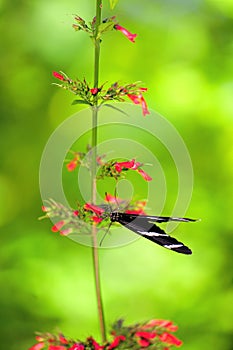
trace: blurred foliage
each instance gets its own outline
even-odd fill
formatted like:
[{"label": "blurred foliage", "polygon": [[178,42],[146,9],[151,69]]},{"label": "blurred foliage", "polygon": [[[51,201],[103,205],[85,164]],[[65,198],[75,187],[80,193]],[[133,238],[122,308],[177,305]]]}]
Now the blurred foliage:
[{"label": "blurred foliage", "polygon": [[[130,43],[119,33],[113,32],[104,38],[101,55],[101,82],[114,81],[131,82],[142,80],[148,88],[146,98],[149,106],[167,117],[175,126],[185,141],[192,159],[195,176],[195,182],[189,215],[203,218],[200,223],[184,227],[185,241],[195,251],[192,257],[180,256],[142,240],[122,248],[101,251],[101,272],[107,325],[122,317],[127,319],[127,323],[156,318],[170,319],[179,325],[178,335],[184,342],[184,350],[232,350],[233,289],[232,284],[232,154],[232,124],[233,106],[232,100],[233,46],[233,2],[229,0],[160,0],[154,1],[120,0],[114,10],[120,23],[138,36],[135,44]],[[72,29],[72,13],[91,20],[94,12],[94,1],[1,0],[0,4],[1,52],[1,82],[0,105],[1,141],[0,188],[1,270],[0,280],[1,338],[1,348],[9,350],[25,350],[32,344],[34,331],[52,331],[61,330],[68,336],[83,338],[91,334],[98,337],[98,331],[90,249],[50,233],[50,222],[37,222],[41,204],[38,180],[38,172],[41,154],[49,136],[58,125],[81,107],[71,106],[73,96],[52,86],[52,70],[64,71],[71,76],[85,77],[92,82],[93,50],[92,43],[84,33],[75,33]],[[168,179],[167,209],[171,198],[175,198],[176,188],[170,174],[170,162],[165,156],[161,160]],[[110,17],[109,1],[103,14]],[[154,154],[158,151],[160,146],[155,143]]]}]

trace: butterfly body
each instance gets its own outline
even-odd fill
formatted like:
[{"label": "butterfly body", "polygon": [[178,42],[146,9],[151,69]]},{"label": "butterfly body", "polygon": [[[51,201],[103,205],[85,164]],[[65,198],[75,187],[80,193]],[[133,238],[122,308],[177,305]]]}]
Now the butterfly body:
[{"label": "butterfly body", "polygon": [[155,224],[155,222],[158,223],[173,221],[184,222],[193,222],[197,220],[187,218],[183,218],[156,216],[152,216],[132,214],[124,213],[115,211],[110,213],[110,218],[111,222],[118,222],[126,228],[145,238],[166,248],[183,254],[192,254],[191,250],[181,242],[180,242],[166,233],[165,231]]}]

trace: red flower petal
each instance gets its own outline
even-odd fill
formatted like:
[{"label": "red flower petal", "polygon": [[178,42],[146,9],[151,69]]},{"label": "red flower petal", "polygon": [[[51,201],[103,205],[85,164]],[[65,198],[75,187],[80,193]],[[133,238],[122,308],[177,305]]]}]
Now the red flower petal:
[{"label": "red flower petal", "polygon": [[142,169],[137,169],[137,171],[146,181],[150,181],[153,179]]},{"label": "red flower petal", "polygon": [[92,219],[94,223],[98,223],[102,221],[103,219],[97,216],[93,216]]},{"label": "red flower petal", "polygon": [[55,71],[53,71],[53,76],[58,79],[62,81],[65,81],[66,80],[64,76],[61,74]]},{"label": "red flower petal", "polygon": [[106,193],[105,197],[105,201],[111,203],[116,203],[116,197],[111,195],[111,194]]},{"label": "red flower petal", "polygon": [[139,95],[128,94],[127,96],[131,99],[134,104],[140,104],[140,100],[138,96]]},{"label": "red flower petal", "polygon": [[117,347],[121,341],[127,340],[126,339],[126,337],[122,335],[118,335],[120,336],[116,336],[113,341],[107,348],[109,350],[111,350]]},{"label": "red flower petal", "polygon": [[171,322],[172,321],[166,320],[155,319],[150,321],[145,325],[145,328],[149,328],[157,326],[162,326],[160,327],[166,328],[170,331],[173,332],[177,331],[178,327]]},{"label": "red flower petal", "polygon": [[44,348],[45,344],[43,342],[39,342],[41,343],[38,343],[32,346],[29,350],[39,350]]},{"label": "red flower petal", "polygon": [[139,169],[137,168],[142,165],[142,164],[138,162],[134,162],[134,165],[130,168],[133,170]]},{"label": "red flower petal", "polygon": [[79,343],[75,344],[71,347],[67,350],[85,350],[85,348],[83,344],[77,344]]},{"label": "red flower petal", "polygon": [[89,210],[93,212],[98,216],[102,215],[104,213],[104,209],[97,206],[89,203],[85,203],[84,205],[84,209]]},{"label": "red flower petal", "polygon": [[140,103],[142,107],[143,114],[144,116],[148,114],[150,114],[150,113],[147,106],[146,102],[143,96],[141,95],[139,95],[140,101]]},{"label": "red flower petal", "polygon": [[73,229],[72,228],[68,228],[64,230],[60,230],[60,234],[64,236],[66,236],[72,233],[73,231]]},{"label": "red flower petal", "polygon": [[122,34],[126,36],[130,41],[134,43],[135,41],[136,36],[137,38],[137,34],[133,34],[130,32],[125,28],[117,24],[113,27],[117,30],[122,32]]},{"label": "red flower petal", "polygon": [[146,339],[139,339],[138,342],[141,347],[148,347],[150,345],[150,341],[149,341]]},{"label": "red flower petal", "polygon": [[135,336],[147,339],[151,339],[155,338],[156,334],[155,332],[144,332],[138,331],[140,332],[136,332],[135,335]]},{"label": "red flower petal", "polygon": [[161,341],[171,345],[181,346],[182,345],[182,341],[177,338],[173,335],[169,333],[165,333],[167,332],[164,333],[160,335],[159,336],[159,337]]},{"label": "red flower petal", "polygon": [[65,225],[65,221],[61,220],[62,221],[57,222],[51,229],[52,232],[57,232]]},{"label": "red flower petal", "polygon": [[92,345],[94,346],[94,350],[97,350],[105,348],[103,347],[105,346],[101,346],[91,337],[90,336],[87,340],[91,341]]},{"label": "red flower petal", "polygon": [[59,336],[59,341],[63,344],[68,344],[68,340],[61,334]]},{"label": "red flower petal", "polygon": [[150,113],[147,106],[146,102],[143,96],[141,95],[143,94],[136,95],[128,94],[127,96],[131,99],[134,104],[141,104],[142,108],[142,111],[144,116],[148,114],[150,114]]},{"label": "red flower petal", "polygon": [[134,167],[135,163],[135,159],[130,160],[132,161],[118,162],[116,162],[115,165],[115,170],[117,166],[118,167],[122,169],[121,170],[124,168],[126,169],[130,169]]},{"label": "red flower petal", "polygon": [[66,350],[68,349],[64,346],[56,345],[49,345],[48,350]]},{"label": "red flower petal", "polygon": [[72,160],[67,164],[66,165],[66,166],[68,170],[69,171],[71,171],[75,170],[75,169],[79,163],[77,160],[78,159],[74,159]]},{"label": "red flower petal", "polygon": [[115,165],[114,166],[116,171],[120,173],[122,170],[122,168],[119,163],[115,163]]}]

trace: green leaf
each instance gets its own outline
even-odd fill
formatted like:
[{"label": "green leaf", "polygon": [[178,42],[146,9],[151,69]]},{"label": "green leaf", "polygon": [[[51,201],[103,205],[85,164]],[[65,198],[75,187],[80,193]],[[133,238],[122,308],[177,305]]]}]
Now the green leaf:
[{"label": "green leaf", "polygon": [[110,8],[113,9],[114,9],[114,8],[118,2],[118,0],[110,0]]},{"label": "green leaf", "polygon": [[78,104],[82,104],[91,105],[89,102],[82,100],[74,100],[72,103],[72,105]]},{"label": "green leaf", "polygon": [[115,107],[114,105],[108,104],[104,104],[104,106],[111,108],[118,111],[123,114],[127,116],[129,116],[129,114],[128,114],[119,108]]},{"label": "green leaf", "polygon": [[112,31],[113,28],[115,24],[113,21],[108,21],[110,22],[102,23],[98,26],[98,33],[97,38],[99,39],[101,35],[102,34],[107,32]]}]

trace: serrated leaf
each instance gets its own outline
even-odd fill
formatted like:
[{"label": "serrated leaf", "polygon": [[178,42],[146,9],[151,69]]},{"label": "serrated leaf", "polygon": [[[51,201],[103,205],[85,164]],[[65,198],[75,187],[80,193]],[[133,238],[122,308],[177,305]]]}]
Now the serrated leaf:
[{"label": "serrated leaf", "polygon": [[110,8],[113,9],[114,9],[114,8],[116,5],[118,1],[119,0],[110,0]]},{"label": "serrated leaf", "polygon": [[127,116],[129,116],[129,114],[128,114],[119,108],[115,107],[114,105],[108,104],[104,104],[104,106],[108,107],[120,112],[121,113]]},{"label": "serrated leaf", "polygon": [[82,100],[74,100],[72,103],[72,105],[79,104],[84,104],[89,105],[91,104],[86,101]]},{"label": "serrated leaf", "polygon": [[112,31],[113,27],[114,27],[115,23],[111,21],[105,23],[101,23],[98,27],[98,34],[97,38],[100,38],[101,34],[111,31]]}]

